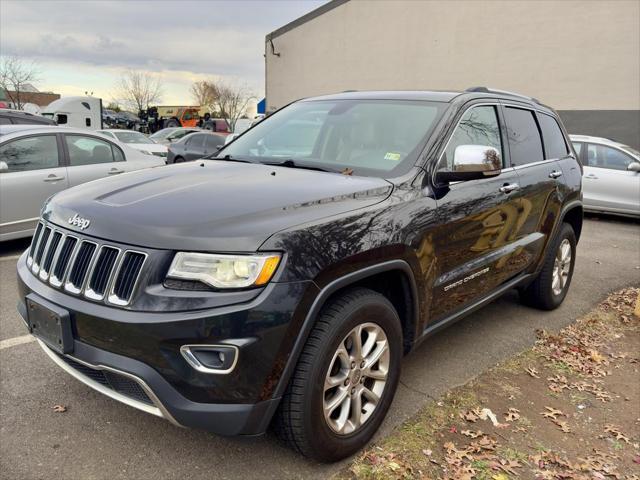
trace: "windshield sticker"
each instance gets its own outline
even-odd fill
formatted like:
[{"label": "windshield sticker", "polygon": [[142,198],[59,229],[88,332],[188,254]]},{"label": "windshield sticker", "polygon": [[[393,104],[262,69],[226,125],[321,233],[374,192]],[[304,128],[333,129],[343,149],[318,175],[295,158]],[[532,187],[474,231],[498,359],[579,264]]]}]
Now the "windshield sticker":
[{"label": "windshield sticker", "polygon": [[401,153],[387,152],[384,158],[385,160],[398,161],[401,159]]}]

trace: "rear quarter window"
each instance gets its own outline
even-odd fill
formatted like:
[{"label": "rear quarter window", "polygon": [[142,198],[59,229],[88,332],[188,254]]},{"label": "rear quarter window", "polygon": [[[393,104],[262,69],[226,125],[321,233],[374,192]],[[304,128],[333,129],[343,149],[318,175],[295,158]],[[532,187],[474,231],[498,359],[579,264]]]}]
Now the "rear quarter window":
[{"label": "rear quarter window", "polygon": [[556,159],[565,157],[568,153],[568,148],[561,130],[556,120],[551,116],[544,114],[540,114],[538,117],[543,138],[547,159]]}]

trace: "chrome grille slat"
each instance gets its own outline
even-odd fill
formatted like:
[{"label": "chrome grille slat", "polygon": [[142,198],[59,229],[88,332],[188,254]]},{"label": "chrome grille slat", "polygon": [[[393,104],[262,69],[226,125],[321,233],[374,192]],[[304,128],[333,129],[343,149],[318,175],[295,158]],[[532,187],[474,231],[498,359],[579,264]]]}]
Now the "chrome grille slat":
[{"label": "chrome grille slat", "polygon": [[52,270],[49,282],[52,285],[56,287],[60,287],[65,279],[65,276],[69,262],[73,254],[78,243],[78,238],[68,235],[64,239]]},{"label": "chrome grille slat", "polygon": [[112,284],[108,301],[116,305],[127,305],[130,301],[132,297],[145,261],[147,256],[145,253],[135,251],[127,250],[123,255]]},{"label": "chrome grille slat", "polygon": [[83,296],[90,300],[99,301],[118,306],[125,306],[130,303],[136,291],[142,270],[147,258],[147,253],[125,249],[69,234],[64,230],[42,220],[37,225],[27,257],[28,266],[34,275],[55,288],[61,288],[69,293]]},{"label": "chrome grille slat", "polygon": [[50,236],[52,229],[49,227],[45,227],[42,232],[41,237],[38,242],[38,246],[37,246],[33,260],[32,270],[34,274],[38,274],[40,268],[40,264],[45,250],[48,245]]},{"label": "chrome grille slat", "polygon": [[38,222],[32,241],[27,261],[28,268],[32,266],[33,261],[33,257],[38,246],[43,227],[43,222]]},{"label": "chrome grille slat", "polygon": [[62,232],[54,231],[50,236],[49,243],[46,248],[44,253],[39,275],[42,280],[46,280],[48,278],[53,259],[57,252],[62,234]]},{"label": "chrome grille slat", "polygon": [[83,290],[88,272],[98,245],[94,242],[83,240],[78,249],[76,256],[70,266],[68,276],[65,285],[65,290],[75,294],[79,293]]}]

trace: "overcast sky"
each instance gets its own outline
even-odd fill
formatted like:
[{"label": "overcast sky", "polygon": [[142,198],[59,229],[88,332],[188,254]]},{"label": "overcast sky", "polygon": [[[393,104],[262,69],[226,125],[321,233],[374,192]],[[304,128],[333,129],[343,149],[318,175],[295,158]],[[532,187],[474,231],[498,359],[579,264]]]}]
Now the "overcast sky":
[{"label": "overcast sky", "polygon": [[128,68],[151,71],[162,77],[164,87],[163,104],[192,104],[189,87],[193,81],[220,75],[245,84],[261,97],[264,93],[264,36],[270,32],[323,4],[327,0],[253,0],[219,1],[211,0],[189,1],[55,1],[0,0],[0,55],[14,55],[34,60],[40,68],[40,81],[35,85],[42,91],[51,91],[65,95],[83,95],[87,90],[108,101],[113,98],[118,77]]}]

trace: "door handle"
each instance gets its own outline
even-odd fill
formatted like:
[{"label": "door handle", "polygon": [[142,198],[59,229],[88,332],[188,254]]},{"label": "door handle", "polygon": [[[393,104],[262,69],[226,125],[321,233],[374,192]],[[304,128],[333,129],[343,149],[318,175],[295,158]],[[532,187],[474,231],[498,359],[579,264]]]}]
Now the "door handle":
[{"label": "door handle", "polygon": [[587,175],[583,178],[590,179],[598,179],[598,177],[597,176],[593,174],[588,174],[590,175]]},{"label": "door handle", "polygon": [[50,174],[42,181],[47,182],[53,182],[60,181],[65,179],[65,177],[58,176],[54,174]]},{"label": "door handle", "polygon": [[563,174],[561,171],[557,170],[553,170],[553,171],[549,173],[549,178],[550,178],[554,179],[559,177],[563,175]]},{"label": "door handle", "polygon": [[506,184],[498,189],[502,193],[507,194],[511,192],[520,189],[519,184],[515,183],[511,183],[513,184]]},{"label": "door handle", "polygon": [[117,168],[113,168],[107,173],[110,175],[124,173],[124,170],[116,169]]}]

